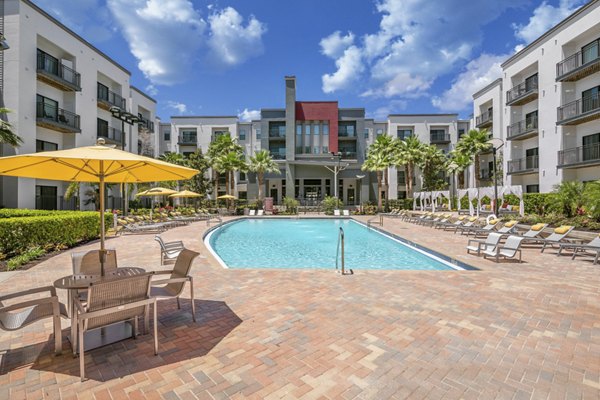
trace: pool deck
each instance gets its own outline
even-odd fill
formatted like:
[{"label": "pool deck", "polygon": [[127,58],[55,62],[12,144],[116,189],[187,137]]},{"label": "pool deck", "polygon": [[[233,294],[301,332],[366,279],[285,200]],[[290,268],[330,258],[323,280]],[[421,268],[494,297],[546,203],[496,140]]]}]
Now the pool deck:
[{"label": "pool deck", "polygon": [[[63,319],[64,355],[52,356],[51,319],[12,333],[0,331],[0,399],[80,398],[85,399],[159,398],[174,399],[294,399],[600,399],[600,265],[594,266],[588,258],[557,257],[553,249],[541,254],[539,248],[527,248],[523,253],[524,263],[505,262],[499,264],[465,253],[466,237],[385,218],[384,229],[479,268],[475,271],[356,271],[352,276],[341,276],[327,270],[230,270],[220,267],[205,248],[201,238],[207,224],[201,222],[167,231],[163,236],[166,240],[182,239],[187,247],[201,252],[206,258],[196,260],[193,267],[198,323],[192,323],[187,289],[179,312],[173,300],[159,303],[159,356],[153,356],[151,335],[146,335],[86,353],[86,370],[89,380],[80,384],[78,362],[71,354],[66,338],[69,322]],[[49,284],[70,272],[70,252],[65,252],[0,281],[0,294]],[[107,240],[107,246],[117,249],[119,266],[142,266],[151,270],[167,269],[159,266],[159,248],[152,235],[130,235]],[[77,249],[97,249],[98,243],[90,243]],[[59,291],[63,303],[67,296]]]}]

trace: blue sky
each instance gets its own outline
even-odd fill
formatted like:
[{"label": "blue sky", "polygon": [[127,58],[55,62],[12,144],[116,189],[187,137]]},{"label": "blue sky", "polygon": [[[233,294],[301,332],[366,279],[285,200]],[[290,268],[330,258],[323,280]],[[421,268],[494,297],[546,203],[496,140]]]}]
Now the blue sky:
[{"label": "blue sky", "polygon": [[583,4],[584,0],[479,0],[466,3],[462,0],[312,0],[294,1],[272,0],[214,0],[33,0],[40,6],[131,71],[131,83],[149,93],[158,101],[157,113],[165,122],[173,115],[240,115],[241,119],[257,118],[259,108],[284,107],[283,75],[295,75],[297,79],[297,99],[302,100],[338,100],[341,107],[366,107],[368,116],[383,120],[390,113],[458,112],[464,118],[472,113],[471,94],[500,76],[500,63],[517,50],[532,41]]}]

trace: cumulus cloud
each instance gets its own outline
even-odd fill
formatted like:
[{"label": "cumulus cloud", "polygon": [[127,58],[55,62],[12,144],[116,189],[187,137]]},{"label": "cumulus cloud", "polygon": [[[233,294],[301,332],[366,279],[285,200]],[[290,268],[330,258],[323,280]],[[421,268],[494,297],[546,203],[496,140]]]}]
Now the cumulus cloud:
[{"label": "cumulus cloud", "polygon": [[187,109],[187,105],[183,103],[170,100],[166,102],[166,107],[175,110],[180,114],[182,114],[186,113]]},{"label": "cumulus cloud", "polygon": [[260,110],[250,110],[246,108],[241,112],[237,114],[240,121],[242,121],[246,122],[254,120],[258,120],[261,118],[261,114]]},{"label": "cumulus cloud", "polygon": [[475,48],[480,46],[483,35],[482,28],[509,8],[523,5],[528,0],[483,0],[469,3],[469,7],[465,7],[462,0],[434,0],[426,2],[419,0],[380,0],[376,6],[378,12],[382,15],[378,31],[364,35],[356,42],[352,31],[343,37],[339,32],[335,32],[321,40],[321,52],[329,57],[335,58],[336,72],[322,75],[323,91],[328,92],[355,87],[354,82],[363,82],[363,95],[367,96],[388,98],[396,96],[409,97],[422,96],[440,76],[445,75],[470,59]]},{"label": "cumulus cloud", "polygon": [[546,0],[534,10],[533,14],[529,19],[528,23],[523,25],[513,24],[513,28],[515,33],[515,37],[527,44],[532,42],[552,27],[571,14],[585,1],[582,0],[561,0],[556,7],[549,4]]},{"label": "cumulus cloud", "polygon": [[469,108],[472,103],[472,95],[497,79],[501,77],[501,63],[507,59],[509,55],[493,55],[484,53],[467,64],[465,70],[458,75],[453,81],[451,87],[440,96],[433,97],[432,104],[437,108],[443,111],[452,112],[458,112]]},{"label": "cumulus cloud", "polygon": [[228,7],[220,11],[210,15],[208,20],[211,32],[208,40],[208,44],[215,58],[211,60],[230,66],[242,63],[250,58],[260,55],[263,51],[262,36],[266,31],[266,26],[253,16],[250,17],[246,26],[244,26],[244,19],[233,7]]},{"label": "cumulus cloud", "polygon": [[387,120],[387,118],[390,114],[399,113],[404,110],[405,110],[408,104],[406,100],[391,100],[387,105],[380,107],[376,109],[372,113],[370,112],[367,113],[367,117],[375,119],[376,121],[381,120]]},{"label": "cumulus cloud", "polygon": [[147,93],[152,96],[156,96],[158,93],[158,89],[152,84],[150,84],[145,87],[146,94]]}]

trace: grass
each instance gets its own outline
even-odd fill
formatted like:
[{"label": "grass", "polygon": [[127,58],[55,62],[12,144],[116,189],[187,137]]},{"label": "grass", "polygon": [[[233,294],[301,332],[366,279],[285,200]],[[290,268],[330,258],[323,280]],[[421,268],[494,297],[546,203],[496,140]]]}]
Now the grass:
[{"label": "grass", "polygon": [[22,254],[11,259],[7,261],[7,271],[12,271],[17,269],[21,266],[26,264],[42,256],[46,253],[45,250],[38,246],[36,246],[27,250]]}]

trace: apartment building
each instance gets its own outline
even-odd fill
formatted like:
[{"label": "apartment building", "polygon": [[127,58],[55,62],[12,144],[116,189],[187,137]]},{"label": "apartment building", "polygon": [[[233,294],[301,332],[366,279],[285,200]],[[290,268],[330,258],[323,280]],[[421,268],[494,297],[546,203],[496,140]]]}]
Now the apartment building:
[{"label": "apartment building", "polygon": [[[600,1],[595,0],[588,3],[503,63],[501,83],[494,83],[474,95],[474,113],[480,117],[475,123],[476,127],[485,127],[477,122],[483,122],[487,105],[492,107],[491,123],[493,127],[502,126],[501,131],[493,130],[493,135],[504,140],[503,152],[505,181],[509,184],[522,186],[525,192],[550,192],[556,184],[565,181],[586,181],[600,179],[600,10]],[[500,88],[502,98],[498,99],[496,86]],[[502,113],[497,113],[498,103]]]},{"label": "apartment building", "polygon": [[[18,149],[3,146],[2,155],[22,154],[40,151],[63,149],[95,144],[98,137],[104,138],[106,142],[135,153],[154,154],[155,140],[151,135],[154,129],[156,101],[129,84],[131,73],[122,66],[28,0],[5,0],[3,6],[2,22],[5,36],[10,45],[9,49],[3,52],[0,67],[2,71],[1,98],[3,105],[13,111],[6,116],[24,142]],[[68,202],[62,199],[68,182],[2,177],[0,179],[2,192],[0,204],[5,207],[56,209],[69,209],[76,208],[75,200]],[[117,206],[119,194],[109,192],[109,204]],[[139,134],[142,130],[144,138],[149,138],[150,144],[142,144]],[[80,207],[84,208],[84,196],[79,196]]]},{"label": "apartment building", "polygon": [[[418,136],[422,142],[434,144],[447,153],[453,149],[460,135],[469,130],[469,121],[459,120],[457,114],[392,114],[384,121],[377,121],[365,117],[365,108],[340,108],[337,101],[297,101],[296,96],[296,78],[288,75],[285,79],[285,108],[262,108],[260,120],[241,122],[234,116],[173,116],[170,124],[161,124],[159,150],[164,151],[175,151],[185,155],[199,148],[205,153],[213,140],[219,135],[226,134],[238,140],[248,158],[259,149],[267,149],[280,167],[280,173],[268,174],[265,178],[265,192],[278,205],[286,196],[298,199],[305,204],[317,203],[327,195],[332,196],[337,195],[347,205],[357,205],[367,200],[375,201],[377,189],[376,175],[361,170],[369,146],[380,135],[391,135],[402,139],[412,135]],[[243,199],[255,199],[259,193],[255,174],[236,173],[234,195]],[[404,170],[391,169],[389,181],[389,199],[406,197]],[[225,194],[225,183],[223,178],[213,196]],[[420,189],[421,180],[417,178],[415,188]]]}]

